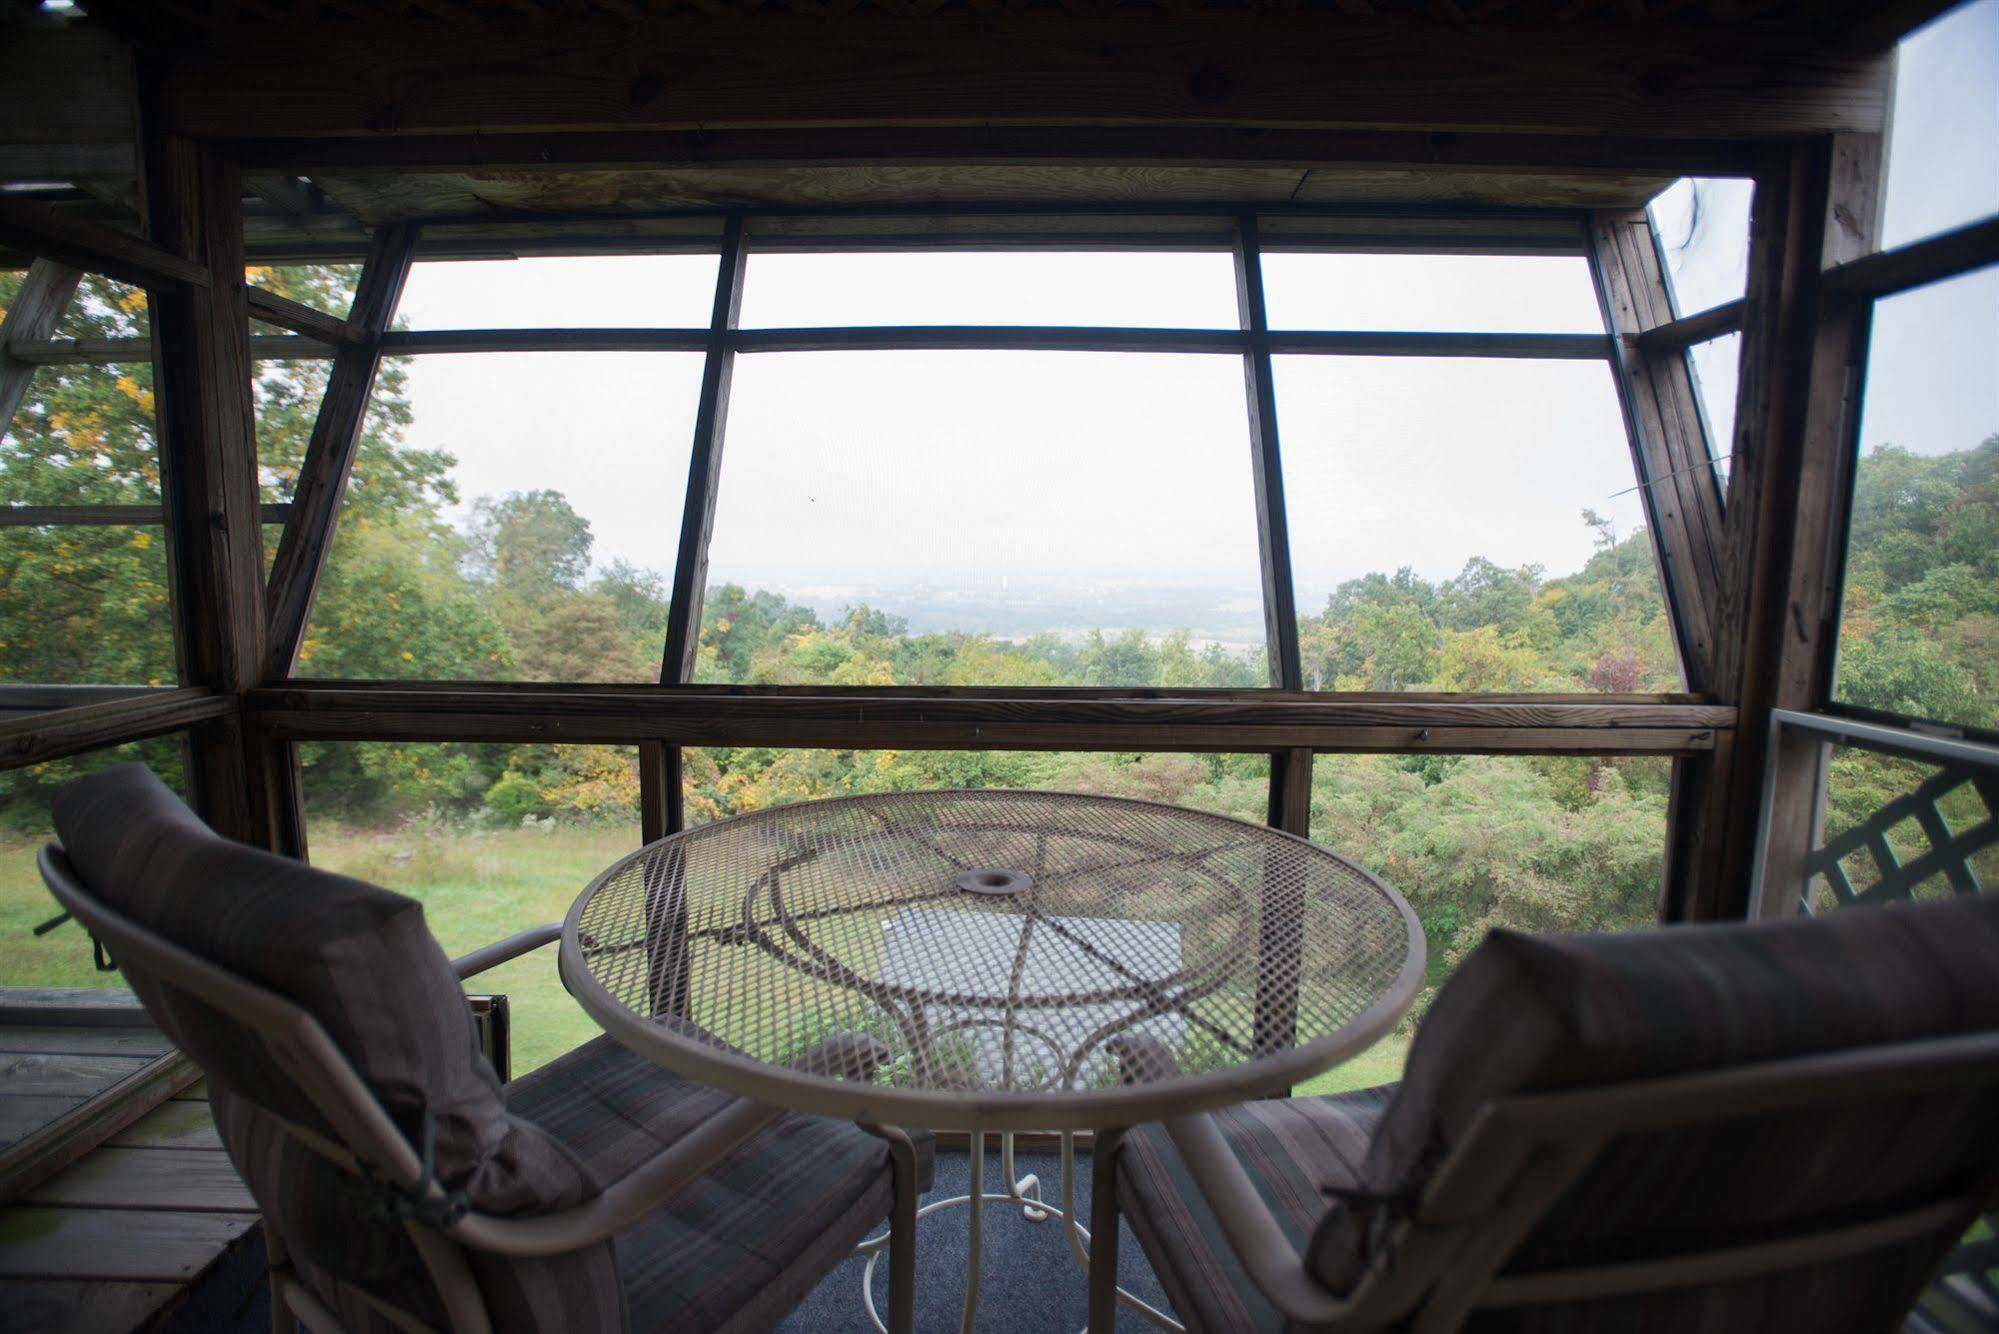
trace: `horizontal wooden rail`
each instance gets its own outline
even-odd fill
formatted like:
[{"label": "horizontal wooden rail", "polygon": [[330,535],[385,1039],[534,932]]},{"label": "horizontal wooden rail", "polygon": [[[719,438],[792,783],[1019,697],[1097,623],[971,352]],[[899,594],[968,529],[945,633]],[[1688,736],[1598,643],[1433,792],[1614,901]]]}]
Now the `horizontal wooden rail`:
[{"label": "horizontal wooden rail", "polygon": [[1631,340],[1646,353],[1667,353],[1679,351],[1741,329],[1743,325],[1745,302],[1739,299],[1638,332]]},{"label": "horizontal wooden rail", "polygon": [[1246,348],[1246,335],[1238,329],[1206,329],[1042,326],[928,325],[891,327],[770,328],[733,330],[727,336],[731,346],[743,353],[854,350],[1012,350],[1209,353],[1240,354]]},{"label": "horizontal wooden rail", "polygon": [[[1251,336],[1242,330],[1069,326],[910,326],[745,329],[729,331],[724,339],[732,349],[743,354],[816,351],[997,350],[1241,355],[1248,347]],[[1611,348],[1604,335],[1345,331],[1281,331],[1268,334],[1269,349],[1277,354],[1558,359],[1606,359]],[[539,329],[398,331],[383,334],[379,344],[385,356],[541,351],[700,351],[708,344],[707,329]]]},{"label": "horizontal wooden rail", "polygon": [[88,220],[67,216],[33,200],[0,196],[0,244],[76,268],[146,288],[210,285],[208,269],[141,238]]},{"label": "horizontal wooden rail", "polygon": [[378,345],[384,356],[532,351],[700,351],[706,348],[708,330],[700,329],[605,328],[530,328],[522,329],[478,330],[391,331],[381,334]]},{"label": "horizontal wooden rail", "polygon": [[1611,340],[1604,334],[1550,334],[1516,333],[1299,331],[1274,330],[1267,335],[1268,349],[1275,354],[1597,360],[1609,359]]},{"label": "horizontal wooden rail", "polygon": [[1828,269],[1821,278],[1821,290],[1828,294],[1854,298],[1884,297],[1991,264],[1999,262],[1999,216],[1891,250],[1879,251]]},{"label": "horizontal wooden rail", "polygon": [[[9,341],[5,352],[14,361],[36,365],[73,365],[136,364],[150,362],[153,350],[150,338],[83,338]],[[249,337],[251,356],[258,360],[299,360],[332,358],[335,347],[319,338],[292,335],[266,335]]]},{"label": "horizontal wooden rail", "polygon": [[1584,698],[1497,701],[1316,697],[1290,692],[1109,693],[1084,691],[903,692],[893,688],[748,692],[701,686],[555,686],[295,682],[255,690],[246,698],[255,721],[275,739],[628,743],[651,740],[680,745],[758,745],[833,748],[1258,751],[1295,747],[1348,752],[1683,754],[1709,749],[1736,717],[1733,708],[1672,700],[1598,702]]},{"label": "horizontal wooden rail", "polygon": [[247,304],[251,318],[333,345],[360,345],[366,341],[366,335],[348,320],[253,285],[247,288]]},{"label": "horizontal wooden rail", "polygon": [[[16,505],[0,507],[0,527],[99,526],[133,526],[156,525],[165,522],[162,505]],[[260,522],[268,524],[282,523],[289,517],[291,506],[285,502],[260,504]]]},{"label": "horizontal wooden rail", "polygon": [[226,716],[237,708],[233,699],[196,687],[164,689],[116,699],[41,712],[0,716],[0,769],[16,768],[127,742],[178,731]]}]

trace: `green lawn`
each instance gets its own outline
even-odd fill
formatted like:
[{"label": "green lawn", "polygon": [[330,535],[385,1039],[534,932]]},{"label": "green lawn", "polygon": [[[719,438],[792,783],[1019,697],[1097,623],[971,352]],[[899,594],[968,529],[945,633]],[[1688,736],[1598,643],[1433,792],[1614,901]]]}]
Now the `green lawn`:
[{"label": "green lawn", "polygon": [[[565,829],[443,833],[320,828],[314,831],[311,847],[314,864],[396,889],[424,901],[430,926],[450,956],[462,954],[529,926],[562,919],[578,891],[599,871],[633,847],[632,835],[620,830]],[[119,974],[95,971],[89,940],[73,923],[37,939],[30,929],[57,911],[34,867],[35,842],[0,842],[0,986],[121,986]],[[513,1014],[513,1069],[517,1076],[596,1035],[599,1030],[559,985],[552,945],[481,976],[475,988],[508,994]],[[1325,1093],[1367,1087],[1399,1078],[1408,1040],[1393,1035],[1348,1063],[1299,1087],[1301,1093]]]},{"label": "green lawn", "polygon": [[[448,954],[456,956],[529,926],[562,919],[577,892],[600,870],[635,845],[631,836],[620,831],[566,830],[447,834],[317,829],[311,840],[316,865],[373,881],[423,900],[430,925]],[[30,986],[118,986],[120,975],[95,971],[88,938],[72,923],[40,939],[31,936],[31,927],[57,911],[34,866],[36,843],[0,842],[0,984]],[[513,1009],[513,1073],[521,1074],[597,1034],[598,1029],[564,991],[557,978],[553,945],[483,974],[475,987],[508,994]]]},{"label": "green lawn", "polygon": [[1401,1079],[1410,1039],[1400,1033],[1392,1033],[1371,1047],[1333,1070],[1298,1085],[1293,1092],[1306,1095],[1339,1093],[1378,1086]]}]

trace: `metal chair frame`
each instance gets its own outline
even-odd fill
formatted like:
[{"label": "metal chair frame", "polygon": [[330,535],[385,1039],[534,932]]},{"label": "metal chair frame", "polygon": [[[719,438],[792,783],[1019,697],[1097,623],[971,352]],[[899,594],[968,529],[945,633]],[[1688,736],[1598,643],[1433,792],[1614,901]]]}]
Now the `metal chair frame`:
[{"label": "metal chair frame", "polygon": [[[1730,1280],[1826,1262],[1933,1235],[1940,1264],[1952,1245],[1999,1196],[1999,1126],[1970,1182],[1921,1205],[1885,1211],[1867,1221],[1659,1259],[1517,1274],[1500,1272],[1532,1230],[1610,1143],[1622,1137],[1912,1095],[1999,1087],[1999,1030],[1873,1046],[1688,1074],[1497,1099],[1481,1106],[1466,1133],[1425,1185],[1409,1218],[1398,1223],[1349,1294],[1332,1292],[1311,1274],[1210,1115],[1162,1119],[1165,1128],[1244,1270],[1278,1310],[1300,1326],[1363,1334],[1409,1318],[1413,1334],[1455,1331],[1472,1311],[1620,1296]],[[1115,1180],[1121,1135],[1099,1135],[1093,1153],[1092,1329],[1109,1329],[1114,1292],[1117,1204]]]},{"label": "metal chair frame", "polygon": [[[333,1133],[333,1140],[260,1107],[284,1132],[347,1171],[376,1180],[418,1202],[446,1205],[445,1190],[425,1171],[421,1158],[318,1021],[299,1005],[208,961],[104,905],[86,889],[62,849],[50,844],[39,853],[39,869],[53,896],[124,965],[129,964],[229,1015],[254,1033],[274,1065],[302,1091]],[[519,1258],[557,1255],[605,1240],[665,1203],[784,1112],[738,1096],[712,1118],[590,1199],[549,1215],[503,1217],[471,1211],[438,1228],[406,1217],[402,1224],[436,1289],[454,1334],[491,1334],[491,1318],[466,1256],[466,1248]],[[892,1173],[890,1329],[904,1334],[913,1327],[913,1274],[918,1155],[912,1138],[894,1127],[862,1126],[888,1143]],[[271,1283],[274,1334],[294,1334],[301,1317],[316,1330],[339,1331],[342,1327],[322,1298],[300,1280],[272,1218],[263,1218]],[[453,962],[461,981],[559,939],[560,924],[545,924],[517,934]],[[849,1035],[834,1035],[804,1056],[864,1076],[872,1053]],[[392,1324],[415,1330],[430,1328],[416,1316],[368,1298]]]}]

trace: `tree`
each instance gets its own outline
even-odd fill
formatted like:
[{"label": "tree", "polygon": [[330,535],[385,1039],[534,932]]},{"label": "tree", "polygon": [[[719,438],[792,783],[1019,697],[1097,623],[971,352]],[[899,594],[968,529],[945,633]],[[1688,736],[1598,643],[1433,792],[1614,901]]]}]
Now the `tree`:
[{"label": "tree", "polygon": [[510,493],[498,499],[482,498],[475,502],[468,567],[473,576],[492,583],[501,591],[534,605],[579,588],[588,571],[593,538],[587,521],[576,513],[562,493],[549,489]]}]

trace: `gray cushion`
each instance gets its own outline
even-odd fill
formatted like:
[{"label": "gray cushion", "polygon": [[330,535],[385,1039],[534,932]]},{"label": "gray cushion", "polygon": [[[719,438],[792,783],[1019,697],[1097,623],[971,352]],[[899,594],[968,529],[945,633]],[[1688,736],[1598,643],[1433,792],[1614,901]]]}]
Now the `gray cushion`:
[{"label": "gray cushion", "polygon": [[[84,882],[106,905],[192,952],[294,1001],[315,1017],[414,1144],[421,1144],[426,1114],[435,1121],[437,1176],[482,1211],[504,1215],[555,1211],[588,1197],[595,1189],[582,1167],[552,1136],[506,1110],[497,1078],[480,1053],[460,986],[415,900],[216,837],[144,766],[127,763],[66,786],[54,802],[54,825]],[[227,1144],[263,1206],[286,1218],[279,1198],[301,1181],[302,1163],[251,1137],[229,1104],[241,1097],[310,1127],[321,1123],[314,1109],[238,1021],[139,970],[125,969],[129,980],[162,1028],[208,1072]],[[347,1281],[364,1285],[396,1279],[401,1271],[383,1265],[379,1238],[338,1223],[352,1211],[321,1208],[334,1188],[301,1190],[310,1211],[297,1219],[311,1241],[313,1263]],[[400,1287],[380,1295],[424,1309],[425,1295]]]},{"label": "gray cushion", "polygon": [[[1385,1218],[1417,1189],[1463,1134],[1480,1105],[1514,1092],[1555,1090],[1999,1027],[1999,897],[1968,897],[1949,902],[1847,910],[1829,917],[1770,923],[1687,926],[1623,934],[1530,936],[1496,930],[1453,975],[1421,1025],[1401,1085],[1362,1164],[1362,1186],[1381,1203],[1331,1209],[1313,1237],[1310,1259],[1323,1281],[1343,1291],[1357,1278]],[[1952,1179],[1988,1140],[1999,1113],[1988,1097],[1956,1096],[1859,1104],[1813,1117],[1765,1118],[1615,1144],[1530,1236],[1515,1267],[1540,1268],[1662,1254],[1826,1224]],[[1861,1285],[1862,1266],[1850,1266],[1829,1306],[1793,1303],[1782,1324],[1798,1329],[1801,1312],[1833,1310],[1862,1328],[1869,1307],[1907,1301],[1926,1261],[1912,1251]],[[1774,1288],[1737,1284],[1734,1311],[1763,1310]],[[1679,1309],[1719,1321],[1722,1313],[1694,1292]]]},{"label": "gray cushion", "polygon": [[[1131,1132],[1119,1157],[1118,1188],[1121,1208],[1132,1225],[1176,1311],[1195,1329],[1218,1331],[1278,1331],[1285,1322],[1236,1261],[1216,1221],[1162,1127],[1148,1124]],[[1243,1104],[1214,1114],[1216,1122],[1293,1245],[1301,1249],[1337,1194],[1357,1188],[1362,1160],[1395,1087],[1390,1085],[1333,1096],[1267,1100]]]},{"label": "gray cushion", "polygon": [[[893,1191],[885,1142],[847,1122],[788,1114],[745,1143],[664,1205],[616,1237],[616,1255],[634,1330],[762,1331],[777,1322],[888,1215]],[[732,1100],[730,1095],[679,1078],[602,1036],[507,1086],[507,1105],[563,1141],[601,1182],[614,1181],[684,1136]],[[932,1161],[929,1135],[920,1137],[919,1189],[928,1189]]]}]

